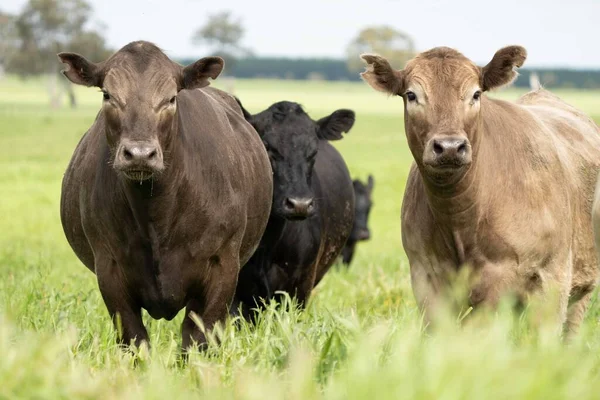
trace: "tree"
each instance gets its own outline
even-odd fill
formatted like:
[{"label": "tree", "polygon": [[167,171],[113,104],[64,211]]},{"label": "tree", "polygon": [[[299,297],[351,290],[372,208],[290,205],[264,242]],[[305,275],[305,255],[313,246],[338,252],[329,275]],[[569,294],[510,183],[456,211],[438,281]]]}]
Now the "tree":
[{"label": "tree", "polygon": [[399,68],[403,67],[405,63],[413,57],[415,53],[415,48],[413,38],[405,33],[388,26],[377,26],[375,27],[368,27],[360,31],[356,38],[347,46],[347,66],[350,72],[359,72],[364,68],[364,64],[360,59],[360,54],[365,53],[375,53],[387,58],[391,64]]},{"label": "tree", "polygon": [[[50,78],[49,91],[52,106],[58,106],[60,94],[57,87],[58,72],[61,68],[61,64],[57,61],[56,54],[62,51],[79,51],[93,59],[98,57],[97,61],[102,60],[107,52],[104,40],[98,32],[87,28],[92,10],[86,0],[29,0],[14,21],[14,27],[16,34],[16,46],[18,50],[8,61],[7,70],[23,77],[44,74],[49,74]],[[75,99],[72,86],[66,85],[71,101],[71,105],[75,107]]]},{"label": "tree", "polygon": [[213,54],[223,57],[229,66],[240,56],[246,55],[250,52],[240,44],[242,38],[244,34],[244,28],[240,19],[234,19],[230,11],[223,11],[218,13],[210,15],[206,24],[197,30],[192,39],[193,44],[206,44],[212,48]]},{"label": "tree", "polygon": [[17,38],[15,26],[15,17],[7,13],[0,11],[0,78],[9,61],[13,57],[17,50]]}]

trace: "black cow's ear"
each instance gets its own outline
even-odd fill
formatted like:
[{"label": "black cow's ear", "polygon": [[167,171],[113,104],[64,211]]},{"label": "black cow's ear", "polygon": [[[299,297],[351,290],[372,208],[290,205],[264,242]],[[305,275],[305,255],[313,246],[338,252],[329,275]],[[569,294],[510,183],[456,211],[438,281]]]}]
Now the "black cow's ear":
[{"label": "black cow's ear", "polygon": [[252,125],[259,135],[261,138],[263,135],[263,131],[257,126],[256,121],[253,115],[245,109],[241,102],[238,98],[234,96],[235,99],[240,108],[245,119],[248,122]]},{"label": "black cow's ear", "polygon": [[208,78],[216,79],[220,74],[224,67],[224,60],[220,57],[205,57],[186,67],[182,71],[179,87],[181,89],[193,89],[200,88],[210,85]]},{"label": "black cow's ear", "polygon": [[352,127],[355,121],[355,113],[351,110],[345,109],[341,109],[332,113],[332,114],[317,121],[317,135],[320,139],[331,140],[338,140],[343,138],[342,133],[348,132]]},{"label": "black cow's ear", "polygon": [[367,184],[370,193],[373,190],[374,186],[374,178],[371,174],[370,176],[369,174]]},{"label": "black cow's ear", "polygon": [[251,123],[252,121],[252,114],[249,113],[244,107],[238,97],[234,96],[235,99],[238,104],[239,105],[244,117],[247,121]]},{"label": "black cow's ear", "polygon": [[60,52],[57,56],[61,62],[67,65],[67,69],[61,71],[63,75],[73,83],[90,87],[93,86],[102,87],[104,76],[102,65],[102,63],[96,64],[89,61],[81,55],[74,53]]}]

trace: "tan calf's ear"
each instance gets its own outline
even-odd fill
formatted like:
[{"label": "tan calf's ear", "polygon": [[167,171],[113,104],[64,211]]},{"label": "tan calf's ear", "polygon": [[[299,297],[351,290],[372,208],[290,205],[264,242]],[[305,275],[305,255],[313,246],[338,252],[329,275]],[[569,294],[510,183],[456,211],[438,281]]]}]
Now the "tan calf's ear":
[{"label": "tan calf's ear", "polygon": [[515,80],[518,74],[515,70],[523,65],[526,59],[527,55],[526,49],[520,46],[509,46],[501,49],[496,52],[493,58],[485,67],[481,68],[481,86],[483,91],[494,89],[511,83]]},{"label": "tan calf's ear", "polygon": [[403,75],[402,71],[394,70],[386,59],[380,56],[371,54],[364,54],[360,56],[367,64],[365,72],[361,73],[361,78],[376,90],[396,95],[401,95],[403,91]]}]

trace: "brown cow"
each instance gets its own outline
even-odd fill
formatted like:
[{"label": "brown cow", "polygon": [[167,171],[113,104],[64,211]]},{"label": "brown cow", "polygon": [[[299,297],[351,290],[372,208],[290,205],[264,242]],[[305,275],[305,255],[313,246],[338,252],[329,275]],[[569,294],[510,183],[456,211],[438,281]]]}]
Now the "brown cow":
[{"label": "brown cow", "polygon": [[95,121],[78,145],[64,177],[61,202],[61,217],[66,237],[79,259],[96,274],[103,299],[115,324],[119,315],[123,342],[138,344],[149,339],[140,314],[143,307],[154,318],[172,319],[185,306],[186,314],[182,327],[184,350],[194,341],[202,345],[206,338],[189,316],[192,312],[201,317],[207,330],[226,317],[235,292],[240,265],[245,264],[257,247],[268,220],[272,195],[272,174],[268,156],[257,133],[244,118],[240,108],[232,97],[216,89],[204,87],[222,71],[224,61],[217,57],[204,58],[185,68],[173,62],[153,44],[141,41],[128,44],[106,61],[94,65],[78,54],[60,53],[59,59],[69,66],[64,75],[74,83],[101,88],[103,93],[102,107]]},{"label": "brown cow", "polygon": [[374,55],[362,55],[368,66],[362,76],[374,89],[403,97],[405,128],[409,146],[415,160],[407,182],[402,211],[402,241],[410,263],[413,291],[419,304],[429,318],[440,296],[451,284],[450,277],[463,265],[471,266],[479,278],[472,285],[469,299],[471,304],[495,305],[503,294],[511,293],[524,300],[535,294],[544,300],[556,289],[559,295],[558,316],[567,332],[574,332],[580,324],[599,276],[591,225],[591,209],[594,185],[600,162],[600,132],[596,124],[581,112],[543,89],[526,94],[515,103],[488,98],[481,93],[509,83],[516,77],[515,67],[520,67],[526,59],[526,50],[518,45],[500,49],[487,66],[480,68],[454,49],[442,47],[422,53],[408,63],[404,70],[394,70],[384,58]]}]

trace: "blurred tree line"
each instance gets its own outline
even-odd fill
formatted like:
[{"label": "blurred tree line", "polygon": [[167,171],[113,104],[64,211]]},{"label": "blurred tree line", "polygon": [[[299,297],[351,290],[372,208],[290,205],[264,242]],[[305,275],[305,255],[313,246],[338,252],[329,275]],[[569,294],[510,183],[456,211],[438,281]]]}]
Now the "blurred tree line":
[{"label": "blurred tree line", "polygon": [[[93,11],[87,0],[29,0],[20,12],[14,15],[0,11],[0,77],[3,71],[23,77],[48,75],[48,91],[51,104],[58,107],[62,93],[67,92],[72,107],[76,106],[76,99],[71,84],[65,79],[59,79],[59,71],[63,68],[56,58],[57,52],[68,51],[79,53],[96,62],[108,58],[114,50],[108,47],[102,32],[107,29],[101,24],[92,20]],[[402,68],[416,53],[413,37],[390,26],[371,26],[360,30],[346,48],[346,59],[315,58],[257,57],[247,48],[242,45],[245,29],[241,20],[228,11],[209,15],[204,25],[200,26],[191,39],[194,44],[207,46],[210,55],[221,55],[226,61],[226,74],[242,78],[269,78],[311,80],[358,80],[364,65],[358,56],[362,53],[377,53],[386,57],[397,68]],[[600,70],[538,69],[536,73],[542,85],[550,88],[554,87],[600,89]],[[522,69],[515,85],[519,87],[529,87],[532,70]],[[184,65],[194,62],[196,58],[176,60]]]},{"label": "blurred tree line", "polygon": [[59,79],[58,73],[62,68],[55,54],[67,50],[85,54],[90,60],[100,61],[108,57],[112,52],[107,46],[101,32],[104,28],[98,24],[94,25],[91,19],[93,8],[84,0],[29,0],[16,16],[0,12],[0,55],[0,63],[7,72],[23,77],[45,75],[49,76],[48,89],[51,105],[55,107],[60,105],[61,89],[67,93],[72,107],[76,107],[76,99],[71,85],[66,79]]}]

